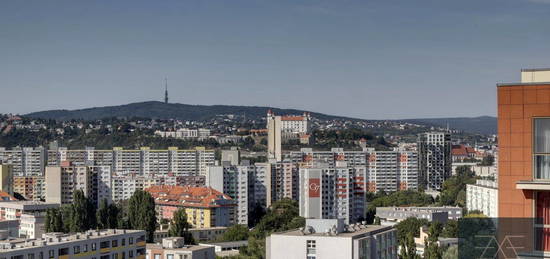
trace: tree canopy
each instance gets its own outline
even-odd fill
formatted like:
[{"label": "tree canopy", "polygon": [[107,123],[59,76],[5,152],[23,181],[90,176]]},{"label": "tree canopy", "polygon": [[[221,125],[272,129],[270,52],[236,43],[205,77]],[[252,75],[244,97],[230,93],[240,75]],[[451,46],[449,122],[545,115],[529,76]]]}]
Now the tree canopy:
[{"label": "tree canopy", "polygon": [[152,242],[156,228],[157,220],[156,215],[154,198],[147,192],[142,190],[136,190],[129,200],[128,205],[128,219],[129,227],[133,229],[138,229],[147,231],[147,241]]}]

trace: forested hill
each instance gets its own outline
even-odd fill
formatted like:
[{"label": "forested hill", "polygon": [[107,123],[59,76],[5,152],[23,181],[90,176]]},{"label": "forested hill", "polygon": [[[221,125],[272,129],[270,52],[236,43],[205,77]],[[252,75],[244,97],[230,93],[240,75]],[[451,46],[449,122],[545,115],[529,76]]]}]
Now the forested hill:
[{"label": "forested hill", "polygon": [[[271,109],[277,114],[281,115],[290,114],[301,114],[307,111],[295,109],[283,109],[270,107],[252,106],[218,105],[195,105],[172,103],[166,103],[155,101],[150,101],[114,106],[98,107],[73,110],[52,110],[29,113],[24,116],[35,118],[65,120],[78,119],[93,120],[112,117],[125,118],[137,117],[142,118],[165,119],[198,120],[208,120],[220,115],[226,115],[230,114],[244,116],[248,119],[259,119],[265,116],[268,110]],[[497,128],[496,117],[482,116],[480,117],[446,118],[414,119],[394,120],[396,122],[408,122],[423,125],[444,127],[448,124],[450,128],[473,133],[490,134],[496,134]],[[322,120],[343,120],[366,121],[375,121],[369,120],[343,117],[311,112],[312,117]]]},{"label": "forested hill", "polygon": [[[166,103],[154,101],[142,102],[116,106],[98,107],[74,110],[51,110],[31,113],[24,115],[29,117],[36,118],[63,120],[79,119],[92,120],[112,117],[127,118],[136,117],[143,118],[166,119],[199,120],[207,120],[217,116],[230,114],[237,115],[244,115],[249,119],[258,119],[265,116],[270,108],[274,113],[279,115],[292,114],[302,114],[305,110],[272,108],[273,107],[247,106],[221,105],[195,105],[172,103]],[[328,115],[319,113],[311,112],[311,115],[319,119],[325,120],[336,119],[345,119],[358,120],[356,119]]]}]

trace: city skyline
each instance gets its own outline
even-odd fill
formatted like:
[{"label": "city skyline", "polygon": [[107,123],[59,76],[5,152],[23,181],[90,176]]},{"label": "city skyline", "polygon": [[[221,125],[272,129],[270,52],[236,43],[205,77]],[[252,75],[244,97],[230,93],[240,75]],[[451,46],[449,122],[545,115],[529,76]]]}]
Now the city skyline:
[{"label": "city skyline", "polygon": [[541,33],[550,20],[547,14],[550,2],[542,0],[502,1],[419,2],[345,1],[336,3],[329,1],[234,1],[231,5],[189,1],[165,1],[158,3],[140,1],[109,3],[78,3],[66,1],[24,3],[6,0],[0,9],[0,50],[3,60],[0,71],[2,95],[7,101],[0,103],[0,112],[21,114],[52,109],[73,109],[117,105],[150,100],[164,101],[164,77],[170,78],[170,101],[176,103],[214,105],[219,104],[293,108],[366,119],[392,119],[446,117],[496,116],[495,82],[518,82],[517,73],[520,68],[548,67],[550,35]]}]

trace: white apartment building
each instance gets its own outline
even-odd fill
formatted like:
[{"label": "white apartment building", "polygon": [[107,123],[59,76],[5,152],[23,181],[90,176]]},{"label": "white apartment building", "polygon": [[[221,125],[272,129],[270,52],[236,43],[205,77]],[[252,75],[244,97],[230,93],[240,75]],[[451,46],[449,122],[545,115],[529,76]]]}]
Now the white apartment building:
[{"label": "white apartment building", "polygon": [[235,219],[237,224],[248,225],[249,199],[250,195],[249,186],[249,178],[253,178],[254,170],[255,172],[254,166],[232,166],[228,163],[221,166],[212,166],[208,168],[206,179],[206,186],[211,187],[229,196],[237,202],[236,216]]},{"label": "white apartment building", "polygon": [[419,176],[418,167],[418,152],[404,148],[396,148],[391,151],[377,151],[372,148],[365,148],[361,151],[346,151],[341,148],[332,148],[331,151],[314,151],[310,148],[303,148],[299,151],[290,153],[290,160],[301,168],[310,167],[314,167],[318,165],[327,165],[332,168],[339,162],[344,161],[350,167],[366,167],[367,171],[364,180],[367,190],[371,192],[383,191],[388,192],[411,189],[415,190],[419,188],[418,181]]},{"label": "white apartment building", "polygon": [[91,166],[93,173],[96,177],[97,188],[97,201],[98,207],[101,201],[105,200],[109,203],[113,202],[112,201],[112,174],[110,166]]},{"label": "white apartment building", "polygon": [[266,259],[277,259],[281,258],[290,259],[331,259],[338,258],[361,259],[367,258],[386,259],[398,259],[397,249],[398,245],[397,240],[397,232],[393,227],[357,224],[347,225],[340,219],[321,220],[317,219],[306,219],[306,227],[301,229],[293,230],[271,234],[266,240]]},{"label": "white apartment building", "polygon": [[0,202],[0,220],[17,220],[23,214],[39,214],[44,213],[47,209],[54,208],[58,208],[60,205],[57,203],[49,203],[33,201],[13,201],[9,202]]},{"label": "white apartment building", "polygon": [[215,249],[213,246],[195,245],[187,245],[182,237],[172,237],[168,238],[164,238],[161,243],[151,244],[147,244],[147,250],[146,259],[158,259],[162,258],[169,259],[216,259]]},{"label": "white apartment building", "polygon": [[388,193],[403,190],[418,190],[418,153],[415,151],[409,151],[398,149],[391,151],[376,151],[372,148],[366,150],[368,161],[367,171],[365,183],[366,183],[368,191],[373,192],[384,191]]},{"label": "white apartment building", "polygon": [[41,258],[71,258],[94,259],[127,258],[145,259],[146,252],[145,235],[145,231],[139,230],[91,230],[86,232],[73,234],[53,233],[49,233],[43,234],[41,238],[35,239],[20,239],[0,241],[0,259]]},{"label": "white apartment building", "polygon": [[477,180],[475,184],[468,184],[466,187],[466,208],[470,211],[476,210],[481,212],[488,217],[493,218],[498,217],[498,184],[496,181],[482,180]]},{"label": "white apartment building", "polygon": [[290,160],[294,163],[300,164],[300,167],[310,167],[316,164],[326,164],[333,167],[337,161],[345,161],[347,165],[352,167],[359,166],[366,166],[368,161],[367,160],[366,150],[360,151],[346,151],[342,148],[333,148],[329,151],[314,151],[310,148],[301,148],[300,151],[294,151],[290,152]]},{"label": "white apartment building", "polygon": [[194,139],[203,140],[208,138],[212,135],[210,129],[201,128],[195,129],[185,128],[181,128],[183,129],[178,129],[175,131],[162,131],[158,130],[153,134],[166,138],[188,139]]},{"label": "white apartment building", "polygon": [[16,176],[42,176],[44,173],[44,168],[46,153],[43,147],[29,148],[31,147],[7,149],[0,146],[0,163],[12,165],[13,175]]},{"label": "white apartment building", "polygon": [[66,161],[61,163],[61,166],[49,166],[46,168],[45,181],[45,194],[46,202],[64,204],[69,204],[73,202],[73,195],[76,190],[82,190],[87,197],[93,199],[93,201],[97,203],[97,185],[94,189],[94,175],[91,167],[85,166],[79,166],[73,165],[69,162]]},{"label": "white apartment building", "polygon": [[449,133],[441,132],[430,132],[426,133],[423,133],[418,136],[418,144],[417,142],[419,165],[419,183],[421,187],[424,187],[428,190],[440,191],[444,181],[451,177],[452,156],[451,155],[451,136]]},{"label": "white apartment building", "polygon": [[457,220],[462,218],[462,207],[376,207],[376,216],[381,219],[381,225],[388,225],[392,226],[406,219],[411,217],[421,219],[425,219],[429,221],[435,221],[445,223],[449,220]]},{"label": "white apartment building", "polygon": [[248,225],[248,215],[251,209],[256,206],[260,206],[266,208],[268,199],[267,194],[271,188],[270,186],[268,173],[271,171],[263,165],[266,164],[248,165],[232,165],[228,162],[224,162],[223,166],[212,166],[208,167],[208,171],[206,177],[206,186],[211,187],[216,190],[220,191],[237,201],[236,220],[237,224]]},{"label": "white apartment building", "polygon": [[288,162],[284,161],[270,164],[271,174],[271,191],[267,194],[271,196],[268,200],[275,201],[280,200],[286,198],[298,201],[299,193],[299,170],[296,163]]},{"label": "white apartment building", "polygon": [[55,150],[49,150],[47,162],[50,166],[60,165],[60,161],[69,161],[75,165],[102,166],[107,166],[111,167],[111,173],[119,175],[129,175],[133,174],[146,175],[163,175],[173,174],[178,176],[197,175],[205,175],[207,166],[214,165],[215,157],[215,150],[208,150],[203,147],[196,147],[195,149],[183,150],[176,147],[171,147],[167,149],[155,150],[148,147],[142,147],[141,149],[129,150],[119,147],[115,147],[111,150],[96,150],[92,146],[82,150],[68,150],[65,148],[59,148]]},{"label": "white apartment building", "polygon": [[282,160],[282,150],[281,145],[282,141],[281,116],[274,116],[272,113],[268,112],[267,121],[268,137],[267,135],[268,142],[267,157],[270,162],[277,162]]},{"label": "white apartment building", "polygon": [[365,214],[365,195],[366,191],[364,182],[366,171],[366,167],[349,167],[344,163],[337,163],[336,167],[328,167],[300,168],[299,175],[300,188],[299,195],[299,206],[300,216],[307,218],[326,219],[335,219],[339,218],[343,219],[346,224],[358,222],[364,218]]}]

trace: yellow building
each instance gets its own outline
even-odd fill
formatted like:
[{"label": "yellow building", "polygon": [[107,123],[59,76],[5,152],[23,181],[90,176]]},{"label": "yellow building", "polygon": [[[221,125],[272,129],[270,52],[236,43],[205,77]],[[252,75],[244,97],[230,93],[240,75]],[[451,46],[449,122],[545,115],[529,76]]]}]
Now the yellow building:
[{"label": "yellow building", "polygon": [[155,198],[156,209],[160,219],[166,219],[171,220],[175,212],[181,208],[185,209],[188,221],[194,228],[199,228],[222,227],[229,226],[235,223],[235,215],[236,203],[228,196],[216,190],[208,187],[175,186],[163,185],[158,185],[145,189]]}]

